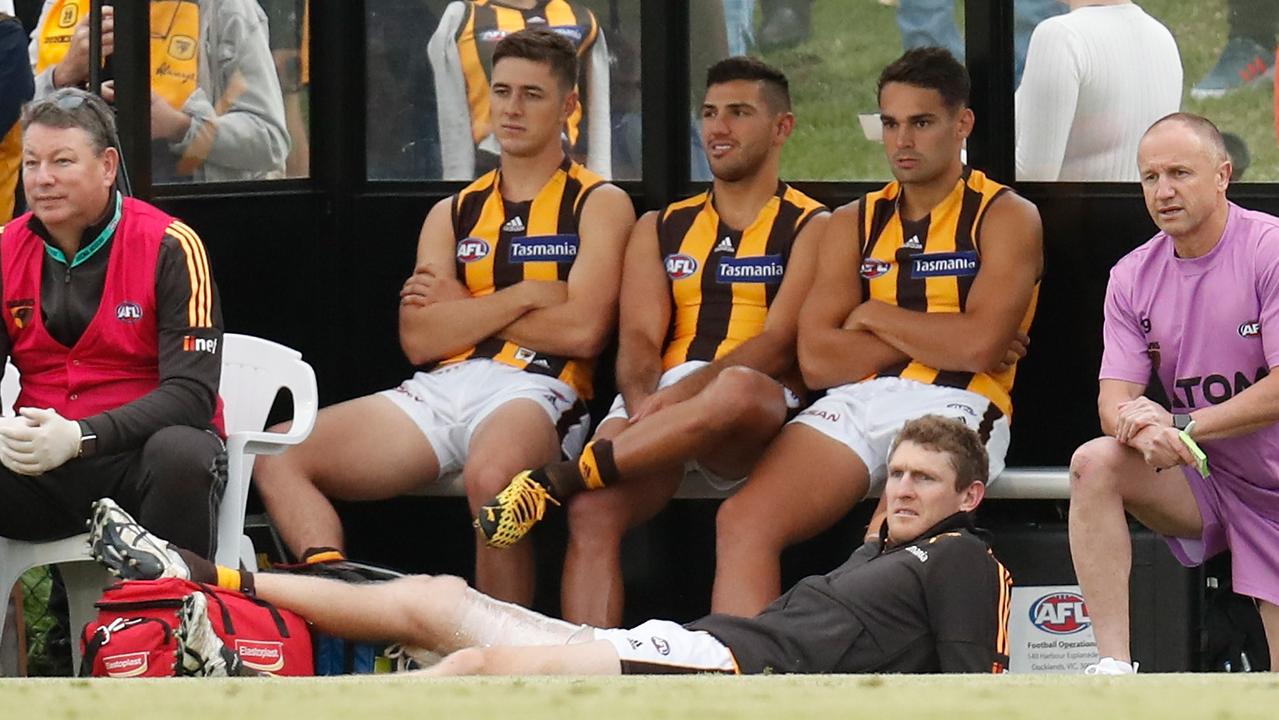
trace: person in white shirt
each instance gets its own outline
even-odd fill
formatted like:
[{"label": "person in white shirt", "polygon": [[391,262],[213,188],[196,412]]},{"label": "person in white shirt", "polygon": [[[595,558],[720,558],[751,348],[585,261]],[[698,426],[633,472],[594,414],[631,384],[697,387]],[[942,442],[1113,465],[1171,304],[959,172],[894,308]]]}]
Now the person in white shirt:
[{"label": "person in white shirt", "polygon": [[1016,167],[1018,180],[1071,181],[1137,181],[1136,149],[1143,132],[1156,120],[1179,110],[1183,77],[1182,65],[1176,42],[1167,28],[1129,0],[1069,0],[1071,12],[1040,22],[1031,38],[1024,74],[1016,94]]}]

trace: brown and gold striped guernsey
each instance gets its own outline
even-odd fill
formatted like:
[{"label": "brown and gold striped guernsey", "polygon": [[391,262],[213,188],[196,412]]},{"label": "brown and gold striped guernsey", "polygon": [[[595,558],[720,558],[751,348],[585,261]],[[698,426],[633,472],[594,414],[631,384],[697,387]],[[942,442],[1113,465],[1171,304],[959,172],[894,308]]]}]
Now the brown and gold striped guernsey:
[{"label": "brown and gold striped guernsey", "polygon": [[[532,26],[546,27],[560,34],[570,41],[577,51],[580,65],[578,91],[584,93],[581,75],[585,68],[585,59],[591,50],[599,31],[597,19],[590,10],[580,5],[562,0],[540,0],[529,10],[511,7],[501,0],[468,0],[466,15],[455,37],[464,76],[471,116],[473,140],[478,144],[491,133],[489,92],[493,53],[498,42],[507,35]],[[578,106],[569,118],[566,131],[570,147],[578,148],[584,122],[582,108],[587,106],[587,98],[581,93]]]},{"label": "brown and gold striped guernsey", "polygon": [[659,220],[658,237],[672,296],[672,317],[663,358],[663,369],[669,369],[689,360],[714,361],[762,331],[768,311],[778,291],[796,236],[813,216],[825,210],[823,205],[781,182],[777,190],[749,227],[741,231],[727,226],[717,214],[710,190],[666,207]]},{"label": "brown and gold striped guernsey", "polygon": [[[955,313],[964,311],[968,294],[980,267],[980,248],[977,241],[985,214],[992,202],[1009,188],[987,178],[982,172],[966,167],[953,191],[926,216],[916,221],[903,221],[898,211],[900,185],[894,181],[881,190],[868,194],[862,199],[859,238],[863,249],[860,273],[864,298],[878,300],[911,310],[939,313]],[[998,410],[1011,418],[1012,411],[1010,395],[1015,373],[1015,366],[1002,373],[974,373],[935,369],[914,360],[883,370],[878,376],[895,376],[935,385],[965,389],[987,397]],[[1039,287],[1037,282],[1029,307],[1019,326],[1023,332],[1028,330],[1035,311]]]},{"label": "brown and gold striped guernsey", "polygon": [[[474,296],[484,296],[525,280],[566,281],[579,249],[578,229],[582,208],[588,195],[605,181],[581,165],[566,158],[532,201],[510,202],[500,196],[500,170],[488,172],[453,197],[452,214],[457,274]],[[593,362],[547,355],[494,337],[440,363],[447,364],[474,358],[487,358],[533,373],[556,377],[572,387],[583,400],[591,398]]]}]

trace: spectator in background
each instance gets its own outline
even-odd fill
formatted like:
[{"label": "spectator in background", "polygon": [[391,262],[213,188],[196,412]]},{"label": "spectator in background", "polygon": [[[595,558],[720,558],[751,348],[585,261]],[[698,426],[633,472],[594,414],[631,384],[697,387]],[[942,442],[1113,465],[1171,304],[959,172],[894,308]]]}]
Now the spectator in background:
[{"label": "spectator in background", "polygon": [[441,158],[435,89],[431,65],[426,53],[422,52],[421,28],[438,26],[439,17],[434,7],[435,0],[398,0],[394,2],[374,2],[366,5],[367,67],[369,82],[367,87],[368,115],[376,122],[369,122],[366,134],[366,161],[370,180],[441,178]]},{"label": "spectator in background", "polygon": [[525,27],[544,26],[564,36],[573,44],[579,58],[578,107],[567,120],[564,133],[569,155],[606,179],[612,178],[611,164],[609,58],[605,37],[593,12],[581,5],[563,0],[458,0],[448,5],[429,43],[428,51],[435,79],[444,180],[469,180],[497,167],[500,149],[489,118],[489,88],[493,51],[502,38]]},{"label": "spectator in background", "polygon": [[[160,0],[150,3],[151,57],[153,68],[151,107],[154,175],[156,181],[230,181],[282,177],[290,145],[281,92],[267,40],[267,20],[262,8],[251,0]],[[36,97],[42,97],[61,87],[82,86],[88,81],[88,3],[46,0],[29,46],[30,61],[36,74]],[[111,55],[114,41],[114,7],[103,7],[103,56]],[[102,91],[109,102],[115,95],[109,82]]]},{"label": "spectator in background", "polygon": [[[955,21],[954,0],[880,0],[882,4],[897,5],[897,20],[904,50],[920,47],[935,46],[946,48],[963,63],[965,56],[965,46],[962,34]],[[1064,12],[1064,7],[1056,0],[1014,0],[1014,44],[1015,64],[1014,87],[1020,82],[1030,37],[1033,30],[1041,21]]]},{"label": "spectator in background", "polygon": [[17,183],[19,176],[21,152],[21,131],[18,121],[21,106],[32,97],[34,88],[32,74],[23,51],[25,34],[21,24],[13,15],[14,8],[11,0],[0,0],[0,226],[12,218],[15,208]]},{"label": "spectator in background", "polygon": [[1156,120],[1179,110],[1183,75],[1177,44],[1168,29],[1130,0],[1070,0],[1070,13],[1042,21],[1032,34],[1024,75],[1016,93],[1016,176],[1019,180],[1070,181],[1137,181],[1139,172],[1134,160],[1142,134]]},{"label": "spectator in background", "polygon": [[302,109],[303,96],[308,93],[310,73],[309,30],[309,14],[310,0],[259,0],[268,18],[269,44],[281,87],[286,123],[291,145],[285,164],[286,177],[304,177],[309,175],[309,135],[307,118]]},{"label": "spectator in background", "polygon": [[142,201],[124,197],[114,186],[120,163],[111,110],[98,96],[76,89],[64,89],[28,104],[23,110],[23,185],[30,212],[8,223],[0,236],[0,292],[4,305],[0,362],[8,356],[21,374],[16,417],[0,420],[0,537],[45,541],[82,532],[83,518],[93,500],[105,495],[190,542],[194,552],[210,558],[216,549],[216,510],[227,478],[219,384],[221,365],[222,320],[218,294],[202,242],[191,228]]},{"label": "spectator in background", "polygon": [[1246,86],[1260,80],[1272,72],[1276,57],[1276,34],[1279,29],[1279,4],[1274,0],[1227,0],[1228,35],[1226,44],[1222,50],[1215,65],[1190,91],[1191,97],[1198,100],[1222,97],[1229,92]]}]

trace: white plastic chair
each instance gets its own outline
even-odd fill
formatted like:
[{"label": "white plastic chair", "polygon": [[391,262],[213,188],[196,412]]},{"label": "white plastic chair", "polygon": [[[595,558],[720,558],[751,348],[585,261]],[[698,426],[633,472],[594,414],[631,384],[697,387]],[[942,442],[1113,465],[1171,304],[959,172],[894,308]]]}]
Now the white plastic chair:
[{"label": "white plastic chair", "polygon": [[[228,483],[219,511],[217,563],[231,568],[241,564],[252,571],[257,569],[255,554],[251,543],[243,531],[250,479],[255,456],[277,454],[305,439],[313,429],[317,413],[318,395],[314,372],[298,351],[271,341],[247,335],[225,334],[220,391],[224,402],[224,419],[227,433]],[[269,412],[280,389],[288,389],[292,397],[293,419],[286,433],[263,432]]]},{"label": "white plastic chair", "polygon": [[[254,455],[277,454],[306,438],[314,426],[318,399],[314,372],[297,351],[277,343],[247,335],[225,334],[220,392],[223,399],[228,458],[228,483],[219,510],[217,563],[232,567],[242,562],[251,570],[257,569],[252,544],[242,532]],[[0,597],[6,598],[22,574],[32,567],[58,563],[68,592],[71,629],[73,635],[94,616],[94,604],[109,580],[105,569],[90,560],[86,533],[45,543],[0,538]],[[283,387],[292,393],[293,421],[287,433],[262,432],[275,397]],[[18,372],[9,364],[0,388],[7,415],[18,391]],[[80,658],[78,637],[71,637],[73,664],[78,673]],[[7,613],[7,602],[0,602],[0,629]]]}]

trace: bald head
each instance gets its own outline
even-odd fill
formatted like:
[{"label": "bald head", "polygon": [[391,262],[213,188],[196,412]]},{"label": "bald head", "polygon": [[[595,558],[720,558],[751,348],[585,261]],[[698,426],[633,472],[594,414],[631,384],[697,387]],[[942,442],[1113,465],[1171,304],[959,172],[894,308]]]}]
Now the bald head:
[{"label": "bald head", "polygon": [[1174,239],[1181,257],[1195,257],[1212,248],[1220,237],[1228,211],[1227,193],[1232,166],[1221,135],[1215,125],[1203,117],[1186,113],[1175,113],[1155,122],[1143,136],[1138,149],[1139,175],[1148,211],[1158,227]]},{"label": "bald head", "polygon": [[1178,127],[1193,133],[1200,141],[1203,147],[1210,155],[1210,159],[1215,163],[1225,162],[1231,159],[1227,150],[1223,136],[1215,124],[1205,117],[1191,113],[1177,112],[1165,116],[1154,123],[1147,130],[1143,136],[1143,140],[1157,129],[1174,124]]}]

